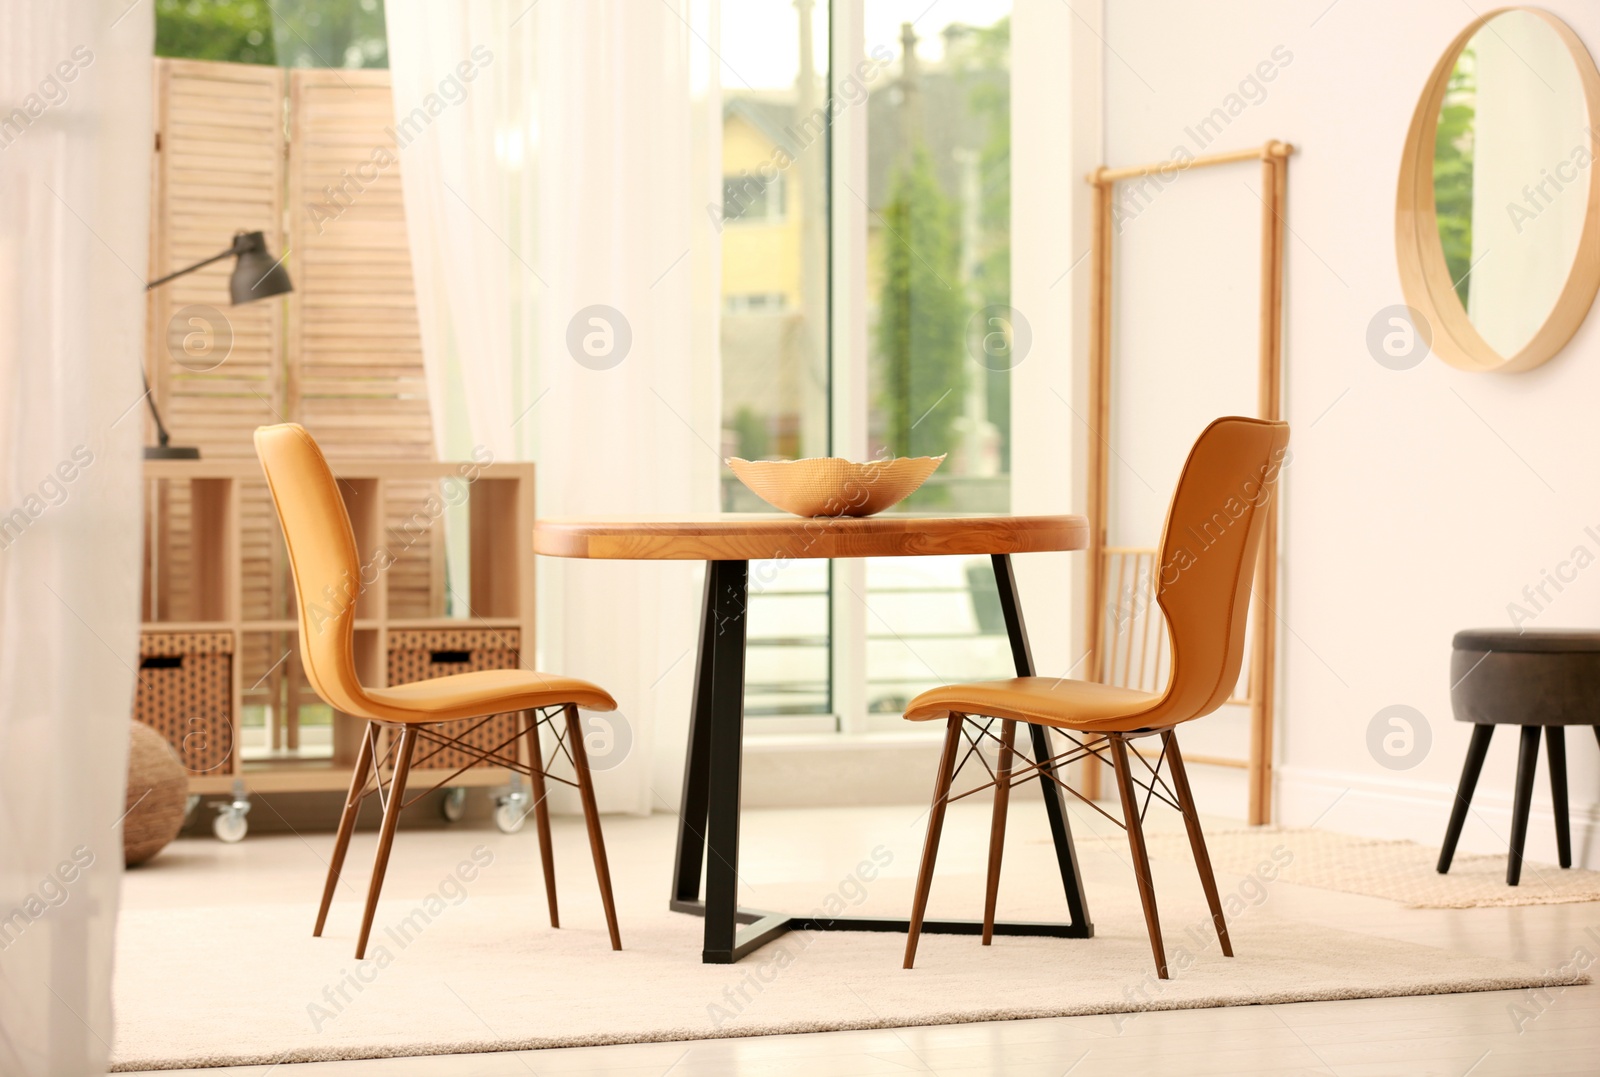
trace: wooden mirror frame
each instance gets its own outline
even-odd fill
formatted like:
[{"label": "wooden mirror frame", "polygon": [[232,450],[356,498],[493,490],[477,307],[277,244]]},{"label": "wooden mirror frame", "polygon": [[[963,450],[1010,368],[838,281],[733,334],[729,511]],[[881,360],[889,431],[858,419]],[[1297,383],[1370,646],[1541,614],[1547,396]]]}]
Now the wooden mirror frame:
[{"label": "wooden mirror frame", "polygon": [[1590,124],[1600,123],[1600,71],[1582,41],[1564,21],[1547,11],[1523,5],[1492,10],[1471,22],[1455,38],[1434,67],[1411,120],[1400,168],[1396,209],[1396,247],[1402,290],[1408,304],[1429,321],[1432,351],[1452,366],[1465,371],[1510,373],[1529,370],[1549,360],[1565,346],[1583,322],[1600,288],[1600,182],[1594,171],[1600,167],[1600,145],[1591,133],[1588,200],[1582,231],[1569,275],[1546,321],[1524,347],[1511,357],[1501,356],[1475,328],[1454,289],[1438,232],[1433,181],[1433,159],[1438,116],[1456,61],[1475,33],[1490,20],[1512,11],[1525,11],[1547,22],[1563,40],[1579,72]]}]

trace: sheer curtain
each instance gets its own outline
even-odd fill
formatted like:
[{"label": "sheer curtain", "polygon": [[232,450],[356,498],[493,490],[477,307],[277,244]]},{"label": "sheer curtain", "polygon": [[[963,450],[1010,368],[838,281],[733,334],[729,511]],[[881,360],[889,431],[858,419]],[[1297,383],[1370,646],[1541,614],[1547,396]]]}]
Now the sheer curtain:
[{"label": "sheer curtain", "polygon": [[138,448],[144,422],[139,378],[144,322],[143,273],[147,252],[152,18],[119,0],[42,4],[28,0],[0,0],[0,1073],[22,1077],[103,1073],[112,1037],[110,1002],[112,943],[122,870],[121,826],[137,637],[140,517]]},{"label": "sheer curtain", "polygon": [[[715,92],[703,42],[714,39],[715,2],[680,0],[477,0],[451,5],[389,0],[386,9],[397,124],[433,92],[455,99],[401,153],[401,170],[429,383],[441,452],[452,456],[475,444],[537,462],[540,516],[714,512],[720,435],[716,333],[716,246],[705,206],[720,199]],[[548,669],[594,680],[618,698],[622,714],[590,721],[602,808],[638,812],[676,808],[675,781],[683,756],[699,599],[697,566],[678,563],[585,563],[540,559],[540,663]],[[474,79],[446,95],[442,86],[471,61]]]}]

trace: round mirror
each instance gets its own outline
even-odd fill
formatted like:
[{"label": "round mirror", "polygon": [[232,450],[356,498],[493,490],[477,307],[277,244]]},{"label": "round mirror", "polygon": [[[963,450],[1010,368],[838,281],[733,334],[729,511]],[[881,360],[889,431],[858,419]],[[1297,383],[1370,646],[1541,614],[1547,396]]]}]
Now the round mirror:
[{"label": "round mirror", "polygon": [[1397,248],[1402,286],[1408,303],[1428,321],[1433,350],[1453,366],[1472,371],[1521,371],[1540,365],[1562,348],[1583,321],[1600,285],[1600,189],[1593,179],[1600,146],[1590,125],[1600,119],[1600,73],[1582,42],[1565,23],[1545,11],[1513,7],[1489,13],[1462,30],[1435,67],[1412,119],[1401,167],[1397,205]]}]

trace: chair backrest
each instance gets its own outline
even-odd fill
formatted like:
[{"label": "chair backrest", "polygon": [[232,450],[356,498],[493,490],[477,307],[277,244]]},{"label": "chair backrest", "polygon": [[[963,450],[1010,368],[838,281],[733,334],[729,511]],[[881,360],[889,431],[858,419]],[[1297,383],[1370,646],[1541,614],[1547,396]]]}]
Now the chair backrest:
[{"label": "chair backrest", "polygon": [[1171,678],[1159,709],[1162,720],[1184,721],[1211,713],[1230,697],[1241,673],[1252,582],[1271,500],[1276,496],[1282,467],[1287,463],[1288,423],[1225,416],[1212,422],[1196,440],[1179,478],[1162,535],[1156,598],[1165,615],[1171,644]]},{"label": "chair backrest", "polygon": [[301,658],[310,684],[325,702],[347,713],[367,717],[364,692],[356,672],[353,641],[356,602],[361,586],[359,557],[348,513],[335,479],[317,443],[301,425],[290,423],[257,428],[254,440],[283,531],[296,588]]}]

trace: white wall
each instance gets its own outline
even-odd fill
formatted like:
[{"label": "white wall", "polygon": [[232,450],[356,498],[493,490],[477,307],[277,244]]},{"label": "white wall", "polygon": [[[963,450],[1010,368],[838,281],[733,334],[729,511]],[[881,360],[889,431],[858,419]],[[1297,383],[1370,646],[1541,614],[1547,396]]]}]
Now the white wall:
[{"label": "white wall", "polygon": [[[1561,356],[1534,372],[1505,376],[1459,373],[1433,357],[1407,371],[1389,370],[1372,359],[1366,341],[1369,324],[1382,309],[1403,302],[1394,257],[1393,225],[1396,170],[1411,111],[1432,64],[1472,13],[1454,0],[1397,4],[1365,0],[1218,0],[1106,0],[1103,113],[1107,164],[1156,162],[1193,139],[1186,133],[1281,45],[1292,57],[1209,149],[1228,149],[1280,138],[1300,148],[1290,164],[1286,312],[1286,414],[1294,429],[1286,502],[1278,803],[1281,822],[1331,828],[1438,843],[1466,744],[1468,727],[1452,720],[1449,701],[1450,636],[1460,627],[1510,624],[1507,606],[1581,544],[1600,552],[1583,528],[1600,524],[1600,475],[1590,433],[1600,392],[1599,329],[1591,319]],[[1167,289],[1158,321],[1144,315],[1137,338],[1149,364],[1223,363],[1233,345],[1192,329],[1212,321],[1207,290]],[[1515,736],[1502,730],[1490,755],[1463,848],[1494,851],[1508,830]],[[1432,750],[1414,769],[1395,771],[1379,766],[1367,749],[1367,724],[1391,703],[1416,707],[1432,729]],[[1600,785],[1600,753],[1588,729],[1578,729],[1568,743],[1576,857],[1591,867],[1600,862],[1593,822]],[[1533,622],[1536,626],[1600,626],[1600,567],[1579,575]],[[1545,3],[1594,47],[1600,47],[1600,7],[1567,0]],[[1539,790],[1529,837],[1530,856],[1554,857],[1547,790]],[[1254,265],[1231,250],[1217,251],[1217,274],[1250,274],[1242,301],[1253,305]],[[1129,244],[1161,242],[1154,229],[1153,215],[1134,220],[1123,234]],[[1239,198],[1219,187],[1217,213],[1240,213]],[[1197,171],[1159,197],[1177,205]],[[1125,291],[1161,282],[1142,274],[1118,283]],[[1257,169],[1242,165],[1239,182],[1257,185]],[[1170,426],[1192,437],[1185,416]]]}]

